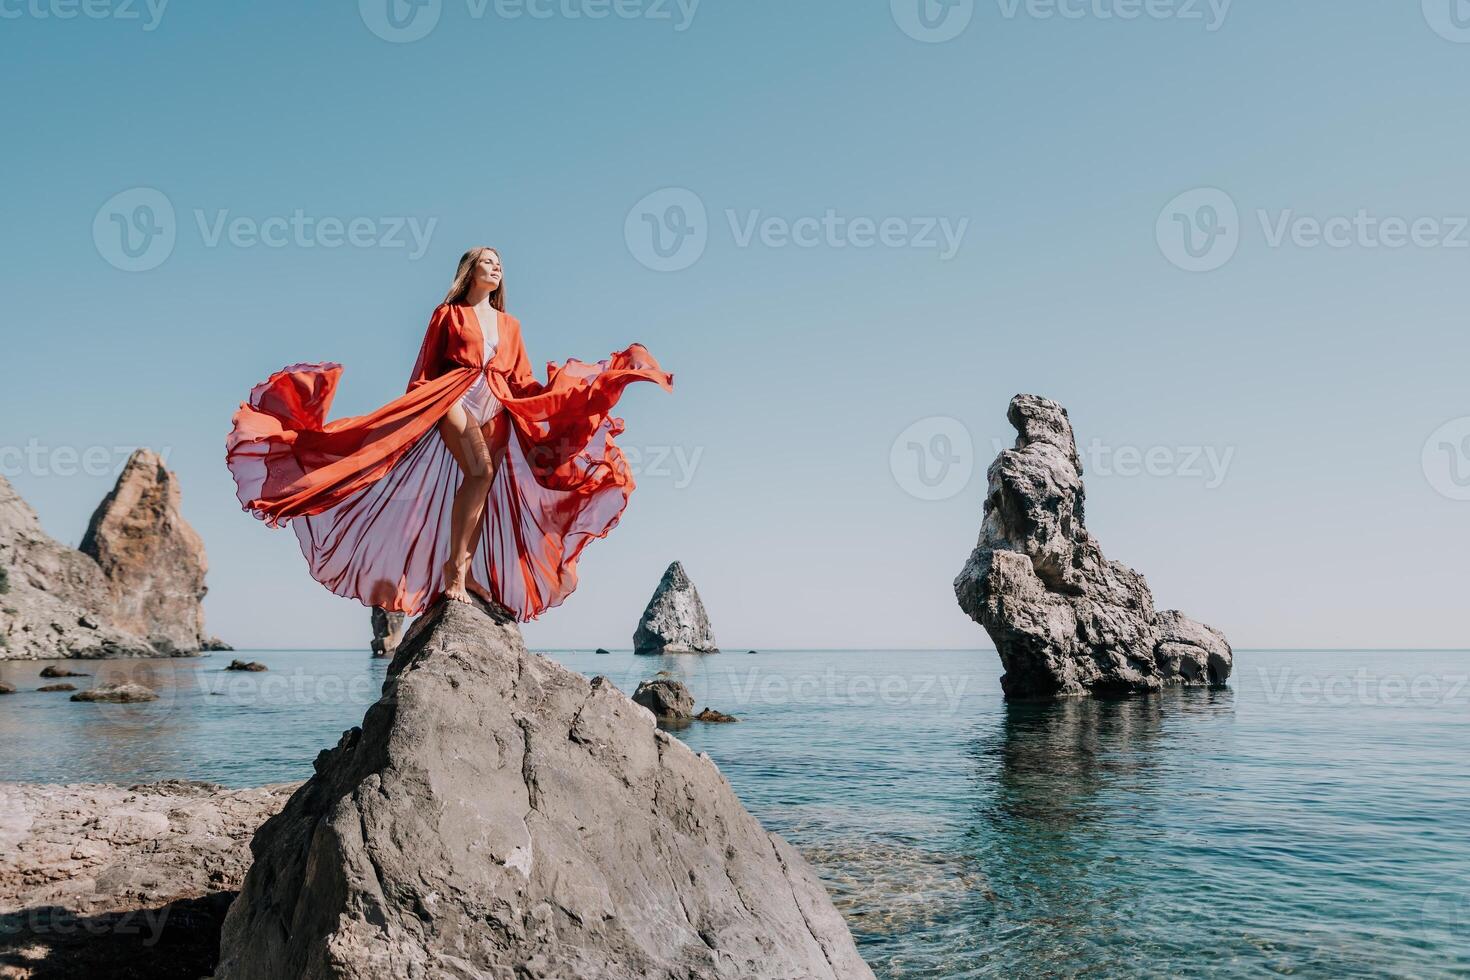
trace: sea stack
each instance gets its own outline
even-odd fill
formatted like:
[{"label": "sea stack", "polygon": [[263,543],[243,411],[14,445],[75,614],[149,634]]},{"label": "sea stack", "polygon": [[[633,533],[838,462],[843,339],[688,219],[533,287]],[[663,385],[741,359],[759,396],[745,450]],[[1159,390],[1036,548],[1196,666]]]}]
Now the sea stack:
[{"label": "sea stack", "polygon": [[255,980],[432,976],[557,978],[746,977],[871,978],[844,922],[805,859],[746,812],[713,762],[657,728],[653,716],[601,677],[590,680],[526,649],[513,617],[476,599],[473,605],[442,601],[414,622],[388,671],[382,699],[369,709],[362,725],[316,759],[315,774],[254,837],[252,866],[224,924],[216,980]]},{"label": "sea stack", "polygon": [[708,616],[696,589],[679,561],[675,561],[666,570],[644,612],[634,635],[634,654],[719,653]]},{"label": "sea stack", "polygon": [[202,541],[181,515],[179,483],[157,454],[143,448],[132,453],[114,488],[93,514],[80,549],[70,549],[45,534],[35,513],[4,479],[0,476],[0,560],[5,596],[0,605],[0,659],[190,656],[227,646],[204,631],[202,602],[207,564]]},{"label": "sea stack", "polygon": [[374,657],[379,658],[390,657],[394,655],[401,641],[405,615],[401,612],[389,612],[379,607],[373,607],[371,614],[371,621],[373,633],[371,648]]},{"label": "sea stack", "polygon": [[1172,686],[1218,686],[1226,683],[1232,668],[1232,650],[1222,633],[1174,611],[1156,612],[1144,576],[1125,565],[1107,559],[1085,525],[1082,471],[1068,414],[1058,403],[1032,395],[1017,395],[1009,404],[1008,419],[1019,432],[1014,448],[1002,452],[990,466],[980,539],[954,584],[960,607],[987,630],[1006,669],[1001,684],[1008,699],[1042,699],[1149,692]]}]

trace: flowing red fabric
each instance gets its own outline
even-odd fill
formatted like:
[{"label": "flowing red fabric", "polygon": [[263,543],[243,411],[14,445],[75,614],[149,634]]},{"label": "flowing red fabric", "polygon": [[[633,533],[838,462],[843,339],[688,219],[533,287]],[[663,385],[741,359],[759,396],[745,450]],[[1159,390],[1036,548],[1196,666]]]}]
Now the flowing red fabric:
[{"label": "flowing red fabric", "polygon": [[500,312],[498,346],[490,363],[482,367],[485,337],[473,308],[448,303],[434,310],[405,394],[368,415],[325,421],[343,369],[338,363],[292,364],[256,387],[234,416],[225,454],[243,508],[272,527],[292,524],[313,577],[335,593],[390,611],[418,614],[443,592],[442,566],[448,558],[451,505],[463,475],[436,426],[481,374],[506,409],[493,419],[492,440],[506,448],[488,492],[484,518],[477,534],[470,576],[523,622],[561,603],[577,586],[577,556],[591,540],[605,536],[617,523],[636,484],[614,437],[623,432],[624,421],[610,414],[627,384],[649,380],[672,392],[672,377],[640,343],[598,362],[548,363],[548,380],[542,384],[532,372],[517,319]]}]

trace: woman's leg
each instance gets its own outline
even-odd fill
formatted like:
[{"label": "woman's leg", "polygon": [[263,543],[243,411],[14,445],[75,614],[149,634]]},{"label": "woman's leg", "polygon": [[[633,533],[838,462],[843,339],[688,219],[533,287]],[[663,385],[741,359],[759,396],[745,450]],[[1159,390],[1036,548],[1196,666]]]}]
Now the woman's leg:
[{"label": "woman's leg", "polygon": [[[510,433],[509,413],[501,409],[490,420],[480,427],[482,437],[491,459],[490,471],[493,476],[499,469],[504,458]],[[470,575],[466,580],[466,590],[493,604],[499,602],[493,594]],[[489,516],[489,506],[482,508],[472,536],[472,541],[477,545],[480,540],[484,524]],[[487,565],[491,559],[487,555]],[[473,545],[470,550],[473,554]]]},{"label": "woman's leg", "polygon": [[453,601],[470,602],[466,581],[475,536],[494,474],[494,463],[481,428],[472,421],[462,406],[456,403],[439,423],[439,432],[462,470],[463,478],[452,504],[449,557],[444,566],[445,597]]}]

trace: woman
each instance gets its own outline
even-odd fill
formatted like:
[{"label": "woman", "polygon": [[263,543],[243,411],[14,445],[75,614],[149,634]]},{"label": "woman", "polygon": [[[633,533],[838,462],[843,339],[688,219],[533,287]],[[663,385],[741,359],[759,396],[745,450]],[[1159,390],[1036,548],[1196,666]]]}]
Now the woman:
[{"label": "woman", "polygon": [[505,292],[500,254],[482,246],[465,253],[445,301],[433,312],[404,396],[365,416],[325,421],[343,368],[334,363],[292,365],[256,387],[234,417],[226,455],[243,507],[274,528],[290,521],[314,577],[333,592],[390,611],[421,613],[437,596],[468,603],[470,590],[499,603],[524,622],[559,604],[577,587],[576,560],[584,546],[616,526],[635,484],[615,440],[624,422],[610,414],[624,387],[635,381],[653,381],[671,392],[673,378],[640,343],[592,365],[571,358],[562,366],[550,363],[545,384],[532,373],[517,319],[504,312]]}]

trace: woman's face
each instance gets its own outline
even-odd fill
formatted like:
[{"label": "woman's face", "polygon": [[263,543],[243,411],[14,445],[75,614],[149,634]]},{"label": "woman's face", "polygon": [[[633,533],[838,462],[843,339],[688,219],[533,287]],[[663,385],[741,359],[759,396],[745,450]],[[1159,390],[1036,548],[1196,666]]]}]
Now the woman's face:
[{"label": "woman's face", "polygon": [[480,257],[476,264],[476,280],[487,286],[493,291],[499,288],[503,280],[503,276],[500,256],[494,250],[486,250]]}]

